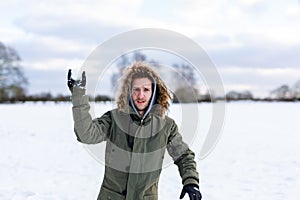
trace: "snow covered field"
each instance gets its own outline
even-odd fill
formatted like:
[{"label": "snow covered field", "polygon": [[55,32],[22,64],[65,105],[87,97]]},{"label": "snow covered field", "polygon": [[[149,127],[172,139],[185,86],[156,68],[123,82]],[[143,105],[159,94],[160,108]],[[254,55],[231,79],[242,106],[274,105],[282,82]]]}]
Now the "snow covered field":
[{"label": "snow covered field", "polygon": [[[300,198],[300,133],[299,129],[300,109],[299,103],[261,103],[241,102],[239,103],[227,103],[226,108],[226,119],[221,138],[212,153],[202,161],[197,157],[199,171],[201,176],[201,189],[204,200],[295,200]],[[91,156],[76,140],[73,130],[73,123],[70,103],[57,104],[47,103],[28,104],[0,105],[0,200],[78,200],[96,199],[102,180],[104,167]],[[180,178],[176,166],[172,165],[164,168],[161,176],[159,188],[159,199],[164,200],[179,199],[181,188]],[[200,129],[196,139],[191,146],[194,151],[199,152],[206,132],[209,126],[211,113],[211,104],[200,104]],[[172,105],[170,115],[180,122],[180,105]],[[96,116],[111,108],[110,104],[102,104],[95,105]]]}]

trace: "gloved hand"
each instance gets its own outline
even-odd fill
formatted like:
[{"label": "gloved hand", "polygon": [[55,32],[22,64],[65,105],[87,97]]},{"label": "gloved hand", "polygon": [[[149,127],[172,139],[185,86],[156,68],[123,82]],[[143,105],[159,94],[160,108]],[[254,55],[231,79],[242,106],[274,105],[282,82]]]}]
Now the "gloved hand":
[{"label": "gloved hand", "polygon": [[84,88],[86,85],[86,80],[85,71],[83,71],[82,75],[82,79],[80,80],[75,80],[71,77],[72,75],[71,69],[69,69],[67,79],[67,84],[72,94],[73,90],[73,88],[76,87],[80,87]]},{"label": "gloved hand", "polygon": [[180,198],[181,199],[186,195],[184,194],[188,193],[190,200],[201,200],[202,198],[202,196],[199,189],[199,186],[194,184],[188,184],[184,186],[181,193]]}]

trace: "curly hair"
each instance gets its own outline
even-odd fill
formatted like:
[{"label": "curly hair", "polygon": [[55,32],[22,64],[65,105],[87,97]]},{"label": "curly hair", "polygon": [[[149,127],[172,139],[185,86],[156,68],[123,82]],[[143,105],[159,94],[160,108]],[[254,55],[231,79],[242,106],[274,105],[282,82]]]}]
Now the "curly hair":
[{"label": "curly hair", "polygon": [[157,72],[154,71],[149,63],[138,61],[140,62],[134,61],[130,66],[125,68],[121,81],[121,84],[119,90],[119,94],[117,98],[117,105],[120,110],[124,110],[127,105],[128,107],[129,103],[129,98],[132,81],[136,78],[143,78],[145,77],[150,79],[150,80],[154,79],[156,83],[156,99],[155,104],[159,104],[161,108],[160,113],[161,115],[165,115],[165,114],[169,107],[169,100],[171,99],[171,95],[166,85],[160,77]]}]

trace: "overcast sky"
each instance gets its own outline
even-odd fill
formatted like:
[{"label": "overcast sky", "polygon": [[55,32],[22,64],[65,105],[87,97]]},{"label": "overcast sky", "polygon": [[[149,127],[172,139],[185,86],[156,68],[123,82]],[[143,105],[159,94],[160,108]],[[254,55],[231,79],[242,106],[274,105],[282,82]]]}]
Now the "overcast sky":
[{"label": "overcast sky", "polygon": [[18,0],[0,1],[0,41],[16,49],[21,56],[25,74],[30,80],[29,93],[46,92],[68,94],[65,79],[68,68],[78,69],[93,50],[99,45],[114,36],[124,32],[140,28],[162,28],[175,31],[188,37],[196,42],[205,50],[216,66],[224,83],[225,90],[251,90],[255,96],[267,95],[269,91],[283,84],[293,85],[300,77],[300,0],[273,1],[269,0],[174,0],[166,1],[154,0],[150,1],[140,0],[123,1],[119,0],[92,0],[88,1],[80,0],[30,0],[24,1]]}]

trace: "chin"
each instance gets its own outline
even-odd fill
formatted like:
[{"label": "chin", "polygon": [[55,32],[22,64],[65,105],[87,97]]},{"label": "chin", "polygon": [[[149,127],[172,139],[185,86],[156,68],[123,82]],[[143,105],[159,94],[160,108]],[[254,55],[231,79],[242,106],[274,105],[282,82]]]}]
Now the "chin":
[{"label": "chin", "polygon": [[140,111],[145,111],[146,107],[138,107],[136,108]]},{"label": "chin", "polygon": [[143,111],[147,108],[148,104],[144,105],[146,104],[140,105],[137,103],[136,102],[135,106],[138,110]]}]

